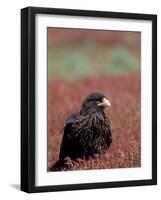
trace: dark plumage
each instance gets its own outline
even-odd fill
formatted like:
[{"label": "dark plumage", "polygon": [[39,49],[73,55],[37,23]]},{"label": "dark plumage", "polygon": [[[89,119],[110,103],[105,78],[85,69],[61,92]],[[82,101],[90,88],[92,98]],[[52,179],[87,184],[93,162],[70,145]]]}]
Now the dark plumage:
[{"label": "dark plumage", "polygon": [[69,157],[74,160],[78,158],[82,158],[87,159],[90,157],[94,157],[108,149],[112,141],[111,132],[111,127],[109,121],[105,115],[104,110],[105,107],[110,107],[111,105],[104,95],[100,93],[92,93],[84,99],[80,112],[74,114],[67,119],[64,129],[64,133],[60,149],[59,160],[52,166],[51,170],[59,170],[62,165],[63,167],[64,159],[65,157]]}]

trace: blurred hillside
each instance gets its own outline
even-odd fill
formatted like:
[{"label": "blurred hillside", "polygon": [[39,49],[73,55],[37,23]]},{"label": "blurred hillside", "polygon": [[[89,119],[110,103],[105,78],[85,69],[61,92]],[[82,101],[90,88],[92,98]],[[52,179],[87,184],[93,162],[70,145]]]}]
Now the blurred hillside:
[{"label": "blurred hillside", "polygon": [[48,28],[48,79],[62,79],[71,80],[79,78],[88,77],[92,77],[108,75],[117,75],[127,73],[136,70],[140,69],[140,36],[141,36],[139,32],[127,32],[117,31],[87,30],[55,28]]}]

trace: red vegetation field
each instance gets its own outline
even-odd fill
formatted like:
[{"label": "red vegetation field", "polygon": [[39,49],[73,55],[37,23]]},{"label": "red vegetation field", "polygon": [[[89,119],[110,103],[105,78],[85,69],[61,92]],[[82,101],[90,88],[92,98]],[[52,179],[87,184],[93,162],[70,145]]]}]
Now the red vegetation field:
[{"label": "red vegetation field", "polygon": [[89,93],[98,91],[104,93],[110,101],[113,107],[105,111],[111,121],[113,142],[108,151],[96,159],[90,159],[86,161],[78,159],[77,162],[71,161],[69,157],[66,160],[66,164],[62,170],[92,169],[115,168],[120,168],[141,167],[141,148],[140,117],[140,72],[118,76],[107,76],[94,79],[94,78],[83,79],[75,81],[55,80],[49,80],[48,83],[48,171],[52,164],[56,162],[58,158],[61,141],[63,134],[61,131],[68,116],[80,110],[81,102]]}]

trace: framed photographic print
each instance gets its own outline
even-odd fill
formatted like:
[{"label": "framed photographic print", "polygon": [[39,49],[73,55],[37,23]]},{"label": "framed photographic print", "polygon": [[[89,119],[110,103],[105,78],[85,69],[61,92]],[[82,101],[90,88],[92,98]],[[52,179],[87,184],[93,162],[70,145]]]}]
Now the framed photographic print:
[{"label": "framed photographic print", "polygon": [[39,192],[88,189],[148,185],[157,185],[157,15],[81,10],[29,7],[21,10],[21,190],[27,192]]}]

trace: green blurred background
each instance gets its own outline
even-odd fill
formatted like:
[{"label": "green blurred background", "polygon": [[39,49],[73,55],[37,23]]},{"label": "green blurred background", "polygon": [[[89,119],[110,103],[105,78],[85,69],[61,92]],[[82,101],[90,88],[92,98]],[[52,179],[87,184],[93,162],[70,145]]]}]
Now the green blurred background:
[{"label": "green blurred background", "polygon": [[95,30],[72,29],[58,28],[48,28],[48,79],[54,79],[77,80],[77,79],[89,77],[89,78],[94,77],[110,75],[119,75],[136,71],[140,70],[140,52],[141,48],[140,46],[141,36],[140,32],[111,31]]}]

